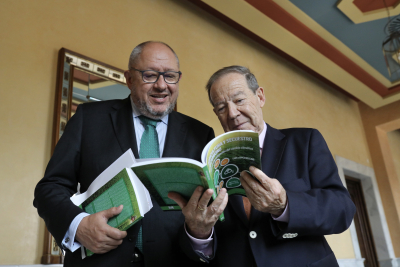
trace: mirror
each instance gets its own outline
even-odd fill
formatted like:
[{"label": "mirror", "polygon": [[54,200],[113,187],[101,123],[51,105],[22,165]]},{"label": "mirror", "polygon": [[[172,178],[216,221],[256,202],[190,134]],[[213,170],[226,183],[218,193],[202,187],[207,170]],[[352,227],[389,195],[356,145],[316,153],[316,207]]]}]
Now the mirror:
[{"label": "mirror", "polygon": [[[124,99],[131,93],[126,84],[123,70],[117,68],[66,49],[62,48],[59,52],[57,77],[56,94],[54,114],[54,122],[52,146],[52,154],[59,139],[62,135],[68,120],[74,115],[79,104],[87,102],[100,101],[114,99]],[[42,259],[41,264],[50,264],[63,263],[63,255],[55,240],[51,235],[46,228]]]},{"label": "mirror", "polygon": [[73,80],[73,84],[71,110],[70,109],[71,116],[75,113],[77,106],[82,103],[115,99],[124,99],[130,94],[130,90],[125,86],[116,82],[105,79],[104,78],[82,70],[74,67]]},{"label": "mirror", "polygon": [[63,133],[66,123],[75,112],[78,105],[87,102],[100,101],[114,99],[125,99],[130,93],[129,87],[127,88],[123,70],[114,67],[63,48],[59,54],[59,67],[57,89],[56,110],[56,114],[60,114],[56,119],[58,127],[53,145],[53,149],[56,143]]}]

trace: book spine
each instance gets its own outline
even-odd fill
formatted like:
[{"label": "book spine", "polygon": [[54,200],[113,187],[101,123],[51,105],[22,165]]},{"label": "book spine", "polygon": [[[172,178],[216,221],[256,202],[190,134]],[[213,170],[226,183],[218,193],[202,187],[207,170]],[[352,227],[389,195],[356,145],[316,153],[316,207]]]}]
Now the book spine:
[{"label": "book spine", "polygon": [[[212,196],[214,200],[216,199],[218,194],[217,193],[214,183],[213,179],[212,179],[207,165],[206,164],[203,168],[203,171],[206,177],[208,183],[208,187],[212,189],[213,191],[213,196]],[[220,222],[221,221],[225,221],[225,217],[223,211],[219,217]]]},{"label": "book spine", "polygon": [[180,210],[181,210],[180,206],[176,205],[171,205],[167,206],[160,206],[160,208],[164,211]]},{"label": "book spine", "polygon": [[217,196],[217,192],[216,189],[214,185],[214,182],[210,175],[209,170],[207,165],[206,164],[203,168],[203,171],[206,177],[208,185],[208,188],[211,188],[213,191],[213,198],[214,200]]}]

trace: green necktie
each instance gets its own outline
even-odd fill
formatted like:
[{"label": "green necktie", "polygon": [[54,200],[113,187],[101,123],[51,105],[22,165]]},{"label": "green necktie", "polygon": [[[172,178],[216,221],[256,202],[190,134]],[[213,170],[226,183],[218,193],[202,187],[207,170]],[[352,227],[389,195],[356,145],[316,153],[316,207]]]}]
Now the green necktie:
[{"label": "green necktie", "polygon": [[[141,138],[140,143],[140,147],[139,156],[142,160],[142,158],[159,158],[160,156],[159,148],[158,135],[156,129],[157,122],[161,120],[154,120],[143,116],[139,116],[139,118],[142,122],[145,128],[145,130]],[[136,244],[136,247],[143,253],[142,232],[142,227],[140,227]]]},{"label": "green necktie", "polygon": [[139,157],[142,158],[158,158],[160,157],[159,150],[159,146],[158,135],[156,129],[157,122],[161,121],[159,120],[154,120],[143,116],[139,116],[140,119],[144,125],[145,126],[145,130],[141,138],[140,144],[140,148]]}]

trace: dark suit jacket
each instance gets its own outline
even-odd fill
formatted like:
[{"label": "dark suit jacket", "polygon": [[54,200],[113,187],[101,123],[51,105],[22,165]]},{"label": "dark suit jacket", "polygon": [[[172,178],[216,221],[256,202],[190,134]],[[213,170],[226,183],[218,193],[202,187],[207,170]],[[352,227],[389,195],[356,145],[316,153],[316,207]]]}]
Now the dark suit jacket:
[{"label": "dark suit jacket", "polygon": [[[75,115],[70,119],[62,136],[46,169],[44,177],[36,186],[34,204],[50,232],[60,244],[72,220],[83,210],[73,205],[69,198],[77,191],[78,181],[81,186],[80,191],[84,192],[97,176],[127,150],[131,148],[136,158],[138,158],[138,151],[135,136],[130,99],[121,100],[114,100],[80,105]],[[178,241],[178,233],[183,225],[184,219],[181,211],[162,211],[154,200],[154,206],[141,221],[143,228],[143,245],[146,266],[183,266],[192,263],[179,248]],[[204,124],[192,118],[173,111],[169,116],[167,133],[163,157],[185,157],[200,161],[202,149],[214,136],[213,130]],[[127,230],[128,235],[117,249],[101,255],[94,255],[81,261],[80,249],[73,253],[66,251],[65,266],[135,266],[131,262],[140,222]]]},{"label": "dark suit jacket", "polygon": [[[263,213],[252,208],[249,221],[246,216],[241,196],[230,196],[228,204],[224,212],[226,218],[225,222],[217,222],[215,226],[214,246],[216,246],[215,255],[209,263],[213,266],[255,266],[282,267],[320,266],[325,267],[338,266],[335,256],[326,241],[324,235],[341,233],[349,227],[355,213],[355,206],[351,200],[348,192],[343,186],[338,174],[336,165],[328,148],[321,134],[316,129],[309,129],[295,128],[280,130],[275,129],[268,125],[261,159],[263,172],[271,178],[277,178],[287,192],[290,219],[288,223],[279,223],[273,220],[269,213]],[[189,249],[185,252],[194,260],[199,261],[199,257]],[[187,239],[182,234],[181,245],[188,247]]]}]

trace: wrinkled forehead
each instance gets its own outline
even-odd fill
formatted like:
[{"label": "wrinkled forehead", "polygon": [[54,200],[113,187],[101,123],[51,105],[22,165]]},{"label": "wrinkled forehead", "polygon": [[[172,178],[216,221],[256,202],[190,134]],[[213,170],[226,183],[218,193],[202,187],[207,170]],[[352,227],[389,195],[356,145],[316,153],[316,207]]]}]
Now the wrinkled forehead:
[{"label": "wrinkled forehead", "polygon": [[228,91],[224,91],[223,94],[216,94],[215,97],[211,96],[211,97],[215,107],[216,106],[227,103],[227,102],[231,102],[238,98],[247,96],[247,92],[243,90],[226,90]]},{"label": "wrinkled forehead", "polygon": [[240,74],[236,73],[231,73],[223,76],[216,80],[213,84],[210,91],[210,95],[214,106],[222,102],[230,101],[236,98],[241,96],[245,96],[253,92],[249,88],[244,76]]}]

